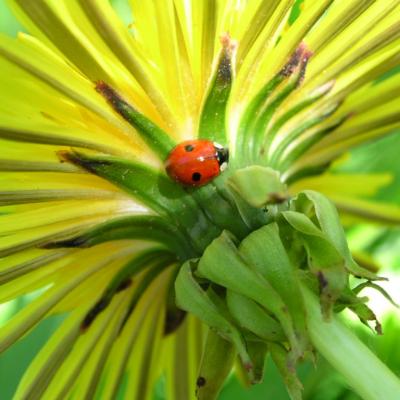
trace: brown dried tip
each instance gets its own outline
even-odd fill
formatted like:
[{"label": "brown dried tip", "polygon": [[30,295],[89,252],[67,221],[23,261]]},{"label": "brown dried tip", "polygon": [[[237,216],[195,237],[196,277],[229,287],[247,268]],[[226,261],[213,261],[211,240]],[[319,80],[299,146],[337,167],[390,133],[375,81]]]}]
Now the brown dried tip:
[{"label": "brown dried tip", "polygon": [[95,87],[96,91],[100,93],[108,102],[115,106],[119,103],[124,101],[123,100],[117,92],[110,86],[105,82],[103,81],[97,81]]},{"label": "brown dried tip", "polygon": [[280,73],[284,76],[288,77],[288,76],[292,75],[300,64],[301,69],[300,76],[300,83],[304,76],[307,63],[309,59],[312,55],[312,51],[308,49],[306,44],[302,41],[292,55],[287,63],[282,69]]},{"label": "brown dried tip", "polygon": [[236,50],[237,46],[237,41],[233,40],[228,32],[227,32],[220,36],[220,41],[222,46],[225,50],[225,51],[229,52],[230,55]]},{"label": "brown dried tip", "polygon": [[132,280],[133,279],[129,278],[120,283],[116,290],[116,292],[119,292],[125,290],[131,286],[132,284]]},{"label": "brown dried tip", "polygon": [[379,335],[383,335],[382,326],[378,320],[376,320],[375,329],[376,333]]},{"label": "brown dried tip", "polygon": [[59,159],[60,162],[62,163],[67,162],[71,162],[71,152],[67,150],[58,150],[60,151],[56,151],[56,154]]}]

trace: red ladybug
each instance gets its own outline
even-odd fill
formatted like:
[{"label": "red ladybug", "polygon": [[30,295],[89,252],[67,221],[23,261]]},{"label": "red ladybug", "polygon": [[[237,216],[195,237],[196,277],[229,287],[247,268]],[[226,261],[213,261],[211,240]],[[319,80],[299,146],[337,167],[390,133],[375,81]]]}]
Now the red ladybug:
[{"label": "red ladybug", "polygon": [[229,154],[228,149],[212,141],[199,139],[200,140],[191,140],[185,141],[176,146],[170,153],[165,163],[166,171],[171,178],[181,184],[188,186],[201,186],[206,184],[216,177],[226,168]]}]

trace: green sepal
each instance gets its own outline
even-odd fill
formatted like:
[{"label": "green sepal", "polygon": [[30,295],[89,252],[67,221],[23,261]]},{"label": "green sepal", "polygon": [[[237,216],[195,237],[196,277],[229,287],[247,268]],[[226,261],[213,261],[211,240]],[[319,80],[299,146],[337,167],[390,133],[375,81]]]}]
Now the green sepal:
[{"label": "green sepal", "polygon": [[241,238],[246,236],[250,231],[248,227],[243,220],[235,204],[226,200],[219,192],[215,185],[207,185],[199,188],[192,192],[193,197],[202,208],[207,216],[218,226],[222,229],[226,229],[233,233],[236,236]]},{"label": "green sepal", "polygon": [[131,285],[133,278],[146,268],[151,268],[155,262],[163,264],[166,266],[174,261],[174,255],[164,249],[157,248],[153,248],[144,251],[136,255],[133,259],[128,262],[116,273],[96,304],[93,306],[85,317],[82,323],[82,329],[86,329],[98,315],[102,311],[110,304],[115,294],[125,289]]},{"label": "green sepal", "polygon": [[371,280],[377,280],[381,279],[376,274],[357,265],[353,259],[347,243],[344,230],[340,222],[339,215],[335,206],[327,197],[317,192],[309,190],[305,190],[299,194],[292,204],[295,210],[308,215],[312,220],[317,222],[321,230],[329,241],[335,246],[338,251],[344,258],[346,262],[346,269],[354,275]]},{"label": "green sepal", "polygon": [[[245,227],[246,235],[255,229],[269,222],[270,218],[266,215],[265,210],[254,207],[244,200],[242,196],[230,188],[227,182],[233,171],[229,169],[212,182],[220,196],[226,200],[236,212]],[[228,229],[226,225],[223,229]],[[233,229],[231,233],[236,232]],[[233,215],[232,213],[231,219],[233,219]]]},{"label": "green sepal", "polygon": [[269,124],[282,103],[299,85],[303,80],[308,60],[312,54],[302,42],[297,48],[281,71],[277,74],[268,82],[264,86],[251,101],[241,118],[238,130],[236,148],[240,149],[237,156],[239,166],[243,166],[250,163],[266,163],[268,159],[267,155],[270,146],[279,129],[292,117],[313,103],[317,101],[329,91],[332,86],[331,82],[319,88],[304,101],[296,105],[281,117],[269,129]]},{"label": "green sepal", "polygon": [[287,75],[287,80],[283,83],[282,87],[279,87],[275,95],[265,106],[256,117],[249,128],[253,133],[253,139],[250,143],[250,150],[254,160],[258,160],[263,159],[268,152],[270,146],[276,134],[268,129],[271,120],[282,104],[300,84],[304,77],[307,64],[311,53],[300,46],[297,51],[301,53],[297,64],[291,68],[290,74]]},{"label": "green sepal", "polygon": [[261,111],[265,103],[280,83],[285,80],[285,76],[283,74],[279,73],[263,86],[262,88],[251,101],[247,107],[241,118],[236,139],[236,148],[241,150],[236,152],[235,159],[239,164],[240,167],[248,164],[250,160],[250,155],[247,149],[254,133],[254,131],[250,129],[252,124],[257,116]]},{"label": "green sepal", "polygon": [[253,137],[249,147],[251,156],[251,159],[255,161],[263,158],[268,153],[268,149],[272,141],[273,137],[269,135],[268,126],[272,118],[282,104],[297,87],[300,80],[301,74],[297,73],[295,77],[289,80],[286,84],[267,105],[265,108],[249,128],[253,133]]},{"label": "green sepal", "polygon": [[262,382],[264,375],[265,360],[268,352],[268,346],[265,342],[259,341],[247,341],[247,347],[249,355],[252,360],[254,368],[254,378],[251,384],[256,384]]},{"label": "green sepal", "polygon": [[[299,124],[291,131],[286,133],[284,138],[280,141],[279,145],[275,148],[273,153],[268,162],[271,165],[276,168],[286,148],[297,138],[307,131],[316,126],[320,124],[329,117],[336,112],[341,103],[336,103],[327,110],[319,115],[312,118],[307,119]],[[314,143],[318,141],[326,134],[333,130],[327,129],[322,130],[314,136],[311,137],[309,141],[306,141],[306,146],[310,147]],[[336,129],[336,123],[335,126]]]},{"label": "green sepal", "polygon": [[249,374],[252,375],[252,363],[246,349],[246,345],[243,340],[242,335],[234,325],[222,316],[218,307],[210,298],[206,291],[203,290],[193,275],[192,269],[195,265],[195,261],[187,261],[182,266],[175,282],[176,304],[182,309],[195,315],[224,338],[232,343],[236,349]]},{"label": "green sepal", "polygon": [[322,312],[325,318],[330,318],[334,304],[348,285],[348,274],[345,268],[345,259],[336,248],[313,223],[310,219],[303,214],[292,211],[286,211],[281,214],[291,226],[298,231],[307,253],[308,257],[308,266],[318,279],[319,284]]},{"label": "green sepal", "polygon": [[198,137],[211,140],[223,145],[227,145],[226,122],[226,110],[231,90],[233,78],[233,70],[232,61],[234,46],[227,35],[223,40],[223,46],[214,75],[211,80],[210,87],[200,116],[199,131]]},{"label": "green sepal", "polygon": [[273,318],[259,305],[254,301],[246,297],[231,290],[227,290],[226,299],[229,310],[237,325],[253,333],[258,337],[268,342],[273,341],[279,342],[287,340],[281,327],[277,321]]},{"label": "green sepal", "polygon": [[130,300],[128,305],[126,314],[120,328],[120,333],[124,327],[132,313],[135,309],[138,303],[142,297],[144,293],[155,278],[171,264],[162,259],[161,261],[158,261],[149,266],[143,273],[143,275],[138,284]]},{"label": "green sepal", "polygon": [[111,87],[104,82],[99,81],[96,85],[96,89],[108,102],[114,110],[118,113],[130,124],[135,128],[141,137],[151,149],[159,156],[162,161],[166,159],[170,151],[174,148],[176,144],[168,134],[128,103]]},{"label": "green sepal", "polygon": [[[291,149],[290,153],[281,158],[277,163],[276,167],[281,171],[285,171],[289,169],[290,165],[294,163],[294,161],[298,159],[308,150],[315,144],[319,142],[323,138],[341,126],[344,122],[348,120],[349,116],[345,115],[347,116],[341,117],[331,124],[322,127],[314,132],[311,136],[305,137],[299,142],[298,142],[296,146]],[[283,147],[281,152],[281,155],[285,149]],[[307,173],[307,171],[302,170],[298,172],[303,171]]]},{"label": "green sepal", "polygon": [[365,288],[371,288],[376,290],[390,302],[394,307],[399,308],[399,306],[393,299],[385,289],[378,285],[370,281],[369,281],[362,283],[353,289],[353,292],[357,294],[362,290]]},{"label": "green sepal", "polygon": [[291,345],[293,351],[298,351],[299,347],[297,338],[294,332],[293,323],[287,307],[280,296],[267,280],[253,268],[245,262],[228,233],[225,231],[208,246],[199,261],[197,271],[197,275],[207,279],[256,301],[277,318],[281,325]]},{"label": "green sepal", "polygon": [[176,305],[175,286],[175,282],[177,275],[179,272],[180,264],[174,266],[173,271],[169,278],[168,287],[166,291],[165,310],[164,336],[177,332],[186,319],[187,313]]},{"label": "green sepal", "polygon": [[171,223],[187,231],[188,236],[192,238],[199,252],[221,231],[205,216],[194,199],[179,185],[158,170],[136,161],[106,156],[93,156],[73,151],[59,153],[60,158],[73,163],[94,174],[106,179],[119,187],[160,214],[169,218]]},{"label": "green sepal", "polygon": [[[279,235],[279,229],[277,223],[272,223],[253,232],[242,241],[239,247],[239,251],[242,256],[264,279],[270,283],[283,300],[289,312],[292,319],[297,339],[300,347],[293,353],[301,355],[310,347],[308,340],[308,335],[306,327],[306,313],[303,298],[298,279],[296,275],[295,269],[290,260],[283,245]],[[298,360],[291,360],[295,362]]]},{"label": "green sepal", "polygon": [[296,369],[288,367],[288,354],[285,348],[278,344],[270,344],[269,348],[272,358],[280,373],[286,386],[289,395],[291,400],[302,400],[302,393],[303,387],[296,374]]},{"label": "green sepal", "polygon": [[[323,97],[332,89],[334,82],[332,81],[323,85],[316,90],[303,100],[302,100],[297,104],[290,109],[275,121],[267,133],[271,138],[274,138],[281,128],[292,118],[305,109],[311,105],[315,103]],[[293,138],[292,134],[288,133],[291,138],[290,142]],[[278,149],[282,144],[280,142]],[[274,151],[273,157],[276,155]],[[287,144],[286,145],[281,147],[285,148]],[[272,158],[271,161],[274,159]]]},{"label": "green sepal", "polygon": [[198,400],[212,400],[217,399],[219,393],[224,383],[232,368],[236,355],[235,347],[228,341],[224,339],[217,333],[210,329],[208,333],[204,349],[197,381],[196,395]]},{"label": "green sepal", "polygon": [[63,151],[58,153],[61,160],[70,162],[80,167],[89,172],[108,180],[156,211],[162,214],[166,214],[172,211],[176,212],[183,206],[179,205],[182,197],[184,203],[187,196],[183,189],[158,170],[138,161],[108,156],[96,155],[90,155],[85,153],[74,151]]},{"label": "green sepal", "polygon": [[287,199],[286,185],[281,182],[279,172],[268,167],[264,167],[257,165],[253,165],[248,167],[237,170],[227,179],[227,185],[239,194],[251,205],[258,208],[269,204],[281,203]]},{"label": "green sepal", "polygon": [[55,241],[47,243],[41,247],[48,248],[88,248],[104,242],[111,241],[129,239],[142,239],[157,242],[165,246],[182,259],[186,258],[195,252],[190,243],[183,233],[174,225],[170,223],[164,218],[153,215],[139,215],[135,216],[124,217],[102,223],[78,235],[67,239]]}]

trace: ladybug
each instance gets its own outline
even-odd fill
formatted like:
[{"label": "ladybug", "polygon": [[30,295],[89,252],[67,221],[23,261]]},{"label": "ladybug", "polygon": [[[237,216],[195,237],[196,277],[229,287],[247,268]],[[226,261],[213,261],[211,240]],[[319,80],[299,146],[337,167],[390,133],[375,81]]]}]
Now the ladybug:
[{"label": "ladybug", "polygon": [[228,149],[215,142],[203,139],[185,141],[177,145],[169,154],[165,163],[166,170],[170,178],[183,185],[195,187],[205,185],[220,174],[226,168],[229,155]]}]

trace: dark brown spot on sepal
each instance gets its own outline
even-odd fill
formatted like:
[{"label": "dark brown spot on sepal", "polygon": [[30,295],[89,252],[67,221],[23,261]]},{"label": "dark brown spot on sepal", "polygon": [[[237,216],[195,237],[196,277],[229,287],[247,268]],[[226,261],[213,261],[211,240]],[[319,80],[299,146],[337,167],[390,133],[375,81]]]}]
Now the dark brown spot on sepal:
[{"label": "dark brown spot on sepal", "polygon": [[199,388],[204,387],[206,383],[206,379],[204,377],[200,376],[199,376],[196,382],[196,386]]},{"label": "dark brown spot on sepal", "polygon": [[317,276],[319,283],[321,292],[328,286],[328,282],[324,275],[321,271],[318,271]]},{"label": "dark brown spot on sepal", "polygon": [[81,324],[81,332],[84,333],[88,329],[99,314],[104,310],[105,310],[110,303],[113,297],[113,295],[126,289],[130,287],[133,281],[129,278],[120,283],[120,285],[116,288],[114,292],[110,293],[104,295],[104,297],[100,299],[86,315]]},{"label": "dark brown spot on sepal", "polygon": [[116,293],[124,290],[128,288],[132,285],[132,280],[133,279],[129,278],[120,283],[116,290]]},{"label": "dark brown spot on sepal", "polygon": [[186,316],[186,312],[177,308],[172,310],[167,310],[165,319],[164,330],[164,334],[165,336],[177,330],[183,322]]},{"label": "dark brown spot on sepal", "polygon": [[105,298],[100,300],[99,300],[95,305],[86,315],[81,324],[81,332],[84,333],[90,326],[98,315],[99,314],[107,307],[110,302],[110,300]]}]

